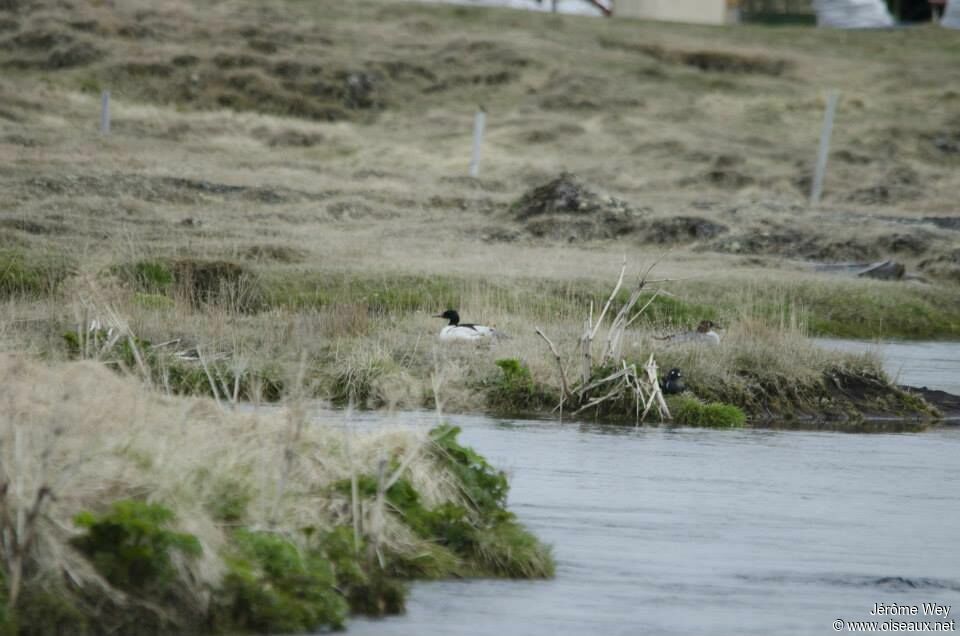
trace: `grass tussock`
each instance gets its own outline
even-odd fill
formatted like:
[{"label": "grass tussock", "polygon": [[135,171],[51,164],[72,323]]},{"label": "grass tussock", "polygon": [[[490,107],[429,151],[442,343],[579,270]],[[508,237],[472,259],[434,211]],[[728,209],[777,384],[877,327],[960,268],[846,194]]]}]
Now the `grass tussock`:
[{"label": "grass tussock", "polygon": [[55,294],[62,283],[70,273],[71,265],[68,261],[40,252],[29,252],[22,249],[0,249],[0,300],[49,296]]},{"label": "grass tussock", "polygon": [[264,295],[257,275],[245,265],[228,261],[179,258],[166,260],[141,260],[111,267],[111,271],[137,291],[149,297],[164,296],[181,299],[195,307],[212,304],[224,307],[235,313],[252,313],[264,307]]},{"label": "grass tussock", "polygon": [[742,427],[746,422],[746,416],[741,409],[733,405],[718,403],[705,403],[692,396],[688,396],[673,400],[667,400],[672,404],[670,408],[674,423],[686,426],[717,428],[729,428]]},{"label": "grass tussock", "polygon": [[[288,632],[340,626],[350,611],[392,612],[403,608],[403,578],[455,575],[548,576],[553,572],[549,552],[519,526],[505,507],[506,477],[456,440],[456,430],[390,431],[359,435],[306,419],[295,403],[288,411],[244,415],[221,411],[208,401],[161,397],[91,361],[48,365],[6,355],[0,359],[3,410],[0,420],[0,523],[6,540],[0,553],[4,628],[42,631],[73,619],[79,634],[118,630],[128,633],[190,632],[212,628],[221,631]],[[356,497],[348,486],[355,479],[360,486]]]},{"label": "grass tussock", "polygon": [[[657,358],[665,368],[678,367],[682,369],[691,393],[701,399],[738,408],[755,421],[778,421],[800,418],[855,420],[872,415],[903,415],[911,413],[929,416],[933,414],[928,406],[919,403],[893,384],[883,371],[880,360],[872,354],[842,354],[817,347],[808,340],[803,325],[794,321],[773,327],[756,318],[745,316],[730,325],[719,347],[670,347]],[[704,410],[691,403],[684,403],[686,413],[694,419],[700,418]]]}]

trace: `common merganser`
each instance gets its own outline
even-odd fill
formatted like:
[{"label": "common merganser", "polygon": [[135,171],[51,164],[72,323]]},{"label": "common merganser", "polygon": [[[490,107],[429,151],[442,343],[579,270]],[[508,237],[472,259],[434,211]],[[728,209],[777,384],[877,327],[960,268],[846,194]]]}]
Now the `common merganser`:
[{"label": "common merganser", "polygon": [[452,309],[449,309],[443,313],[433,316],[439,318],[444,318],[449,320],[449,324],[442,328],[439,335],[440,340],[449,341],[455,340],[468,341],[472,341],[490,338],[495,338],[504,337],[504,334],[491,327],[473,324],[461,324],[458,312]]},{"label": "common merganser", "polygon": [[685,382],[683,378],[681,370],[678,368],[672,368],[666,377],[661,383],[661,388],[664,394],[678,394],[684,392],[686,389]]},{"label": "common merganser", "polygon": [[718,326],[710,320],[703,320],[698,325],[696,330],[664,337],[656,338],[662,340],[666,340],[675,343],[690,342],[694,342],[712,345],[720,345],[720,335],[713,329]]}]

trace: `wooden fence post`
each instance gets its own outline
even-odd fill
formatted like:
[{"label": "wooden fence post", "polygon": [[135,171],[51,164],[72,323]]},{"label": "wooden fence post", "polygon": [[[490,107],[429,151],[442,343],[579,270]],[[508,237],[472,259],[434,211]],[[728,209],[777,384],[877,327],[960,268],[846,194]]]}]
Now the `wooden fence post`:
[{"label": "wooden fence post", "polygon": [[829,153],[832,131],[836,109],[839,99],[838,91],[832,91],[829,95],[822,127],[818,153],[810,196],[810,205],[814,206],[819,204],[822,194]]}]

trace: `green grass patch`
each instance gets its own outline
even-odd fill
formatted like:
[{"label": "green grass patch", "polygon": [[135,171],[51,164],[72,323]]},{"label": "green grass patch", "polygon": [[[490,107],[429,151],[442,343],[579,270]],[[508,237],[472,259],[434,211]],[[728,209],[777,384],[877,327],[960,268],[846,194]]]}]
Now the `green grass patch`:
[{"label": "green grass patch", "polygon": [[258,274],[245,265],[223,260],[209,260],[190,258],[172,259],[148,259],[113,265],[107,270],[131,286],[139,295],[164,296],[183,299],[195,307],[214,305],[236,313],[255,313],[265,307],[265,294]]},{"label": "green grass patch", "polygon": [[670,399],[668,403],[674,423],[687,426],[718,428],[729,428],[742,427],[746,422],[746,414],[738,407],[733,405],[713,402],[706,403],[692,396],[680,396],[676,398]]},{"label": "green grass patch", "polygon": [[54,293],[73,268],[72,264],[65,259],[33,253],[28,254],[20,250],[10,249],[0,249],[0,299],[20,297],[36,297],[49,295]]},{"label": "green grass patch", "polygon": [[174,282],[174,275],[170,263],[162,260],[142,260],[113,266],[111,271],[125,281],[129,283],[142,292],[150,294],[160,294],[167,293],[171,288]]},{"label": "green grass patch", "polygon": [[267,301],[270,306],[292,309],[314,309],[339,305],[360,304],[365,305],[371,314],[393,314],[418,310],[429,310],[436,311],[442,308],[460,306],[464,293],[462,280],[450,277],[402,275],[375,277],[338,273],[327,273],[304,271],[266,274]]}]

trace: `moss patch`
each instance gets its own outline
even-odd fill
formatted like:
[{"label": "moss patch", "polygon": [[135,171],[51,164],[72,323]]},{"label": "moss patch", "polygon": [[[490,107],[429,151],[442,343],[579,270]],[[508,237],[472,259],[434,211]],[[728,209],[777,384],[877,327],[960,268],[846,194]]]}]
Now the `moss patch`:
[{"label": "moss patch", "polygon": [[677,424],[688,426],[719,428],[727,428],[742,427],[746,421],[746,416],[740,408],[732,405],[720,403],[705,403],[692,396],[682,396],[668,402],[673,420]]}]

